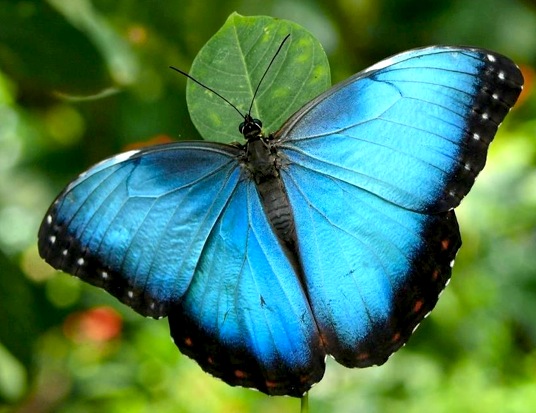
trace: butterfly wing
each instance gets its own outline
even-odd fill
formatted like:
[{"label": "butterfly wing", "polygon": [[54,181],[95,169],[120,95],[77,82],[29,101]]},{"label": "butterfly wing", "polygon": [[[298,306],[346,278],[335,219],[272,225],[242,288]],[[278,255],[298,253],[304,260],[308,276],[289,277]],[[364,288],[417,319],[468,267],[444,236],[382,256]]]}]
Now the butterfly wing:
[{"label": "butterfly wing", "polygon": [[298,249],[312,308],[328,353],[347,366],[364,366],[383,363],[389,355],[404,343],[421,320],[434,306],[451,273],[451,266],[461,241],[454,213],[449,211],[466,195],[485,162],[487,148],[498,126],[521,92],[522,78],[518,68],[506,58],[484,51],[438,47],[404,53],[380,63],[326,92],[291,118],[276,135],[284,157],[282,175],[295,216]]},{"label": "butterfly wing", "polygon": [[165,316],[170,305],[182,296],[190,283],[207,238],[238,184],[239,172],[235,147],[199,142],[157,146],[145,150],[128,152],[99,163],[76,179],[60,194],[47,213],[39,230],[38,245],[41,256],[51,265],[106,290],[143,315],[155,317]]},{"label": "butterfly wing", "polygon": [[451,273],[451,266],[461,242],[457,224],[453,211],[430,215],[422,214],[401,208],[352,185],[301,167],[293,167],[291,174],[285,176],[287,191],[296,215],[298,246],[312,308],[327,352],[343,365],[350,367],[362,367],[382,363],[408,339],[415,327],[434,306]]},{"label": "butterfly wing", "polygon": [[276,135],[291,161],[351,183],[397,205],[411,210],[434,213],[456,207],[472,186],[476,177],[484,166],[488,147],[503,119],[515,102],[522,88],[523,78],[517,66],[505,57],[483,50],[447,47],[431,47],[402,53],[379,63],[339,84],[311,102],[289,120]]},{"label": "butterfly wing", "polygon": [[325,355],[310,308],[295,270],[279,243],[263,210],[259,196],[253,183],[249,180],[237,188],[224,212],[217,222],[205,246],[193,280],[183,298],[169,314],[171,333],[181,352],[195,358],[205,371],[221,378],[229,384],[256,388],[270,395],[290,395],[299,397],[323,376]]},{"label": "butterfly wing", "polygon": [[193,142],[168,145],[122,154],[105,161],[88,170],[66,188],[50,208],[39,230],[39,250],[42,257],[53,266],[105,289],[141,314],[156,317],[168,316],[172,336],[182,352],[196,360],[204,370],[231,384],[257,388],[269,394],[290,394],[299,397],[314,383],[320,380],[324,371],[324,357],[314,320],[295,270],[276,238],[264,213],[254,184],[244,175],[237,159],[241,153],[237,147],[203,142]]}]

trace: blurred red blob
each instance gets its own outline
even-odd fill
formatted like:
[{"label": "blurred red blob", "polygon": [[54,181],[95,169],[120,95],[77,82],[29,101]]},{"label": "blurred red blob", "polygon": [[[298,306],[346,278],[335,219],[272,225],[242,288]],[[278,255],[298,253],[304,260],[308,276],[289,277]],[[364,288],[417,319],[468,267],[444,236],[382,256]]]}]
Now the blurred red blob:
[{"label": "blurred red blob", "polygon": [[63,329],[65,336],[77,343],[86,342],[103,342],[110,341],[120,336],[123,323],[122,316],[111,307],[96,307],[85,311],[74,313],[67,317],[63,325]]},{"label": "blurred red blob", "polygon": [[522,92],[519,98],[515,107],[514,108],[520,107],[532,94],[534,90],[535,70],[531,66],[525,65],[519,65],[524,78],[524,83]]},{"label": "blurred red blob", "polygon": [[175,142],[175,140],[170,137],[169,136],[164,134],[160,134],[153,137],[146,141],[133,143],[128,145],[126,145],[125,149],[124,147],[125,151],[139,149],[150,146],[167,143]]},{"label": "blurred red blob", "polygon": [[127,39],[132,43],[138,45],[146,44],[148,37],[147,29],[144,26],[140,25],[133,25],[127,29]]}]

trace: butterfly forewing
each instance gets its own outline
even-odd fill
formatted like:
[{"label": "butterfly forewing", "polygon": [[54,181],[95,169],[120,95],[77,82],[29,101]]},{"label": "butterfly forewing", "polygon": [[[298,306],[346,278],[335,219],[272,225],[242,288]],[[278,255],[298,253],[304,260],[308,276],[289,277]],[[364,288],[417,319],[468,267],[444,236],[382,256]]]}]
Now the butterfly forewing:
[{"label": "butterfly forewing", "polygon": [[39,250],[42,257],[54,267],[75,275],[90,283],[103,288],[143,315],[158,317],[167,315],[169,305],[181,297],[191,281],[200,255],[215,222],[227,203],[239,179],[239,170],[234,147],[201,142],[174,144],[118,155],[93,167],[68,186],[58,197],[48,211],[39,231]]},{"label": "butterfly forewing", "polygon": [[307,105],[290,119],[276,135],[289,161],[343,180],[407,209],[423,212],[441,212],[456,207],[472,186],[476,177],[485,164],[487,149],[503,119],[515,102],[522,88],[523,78],[517,66],[505,57],[483,50],[437,46],[403,53],[381,62],[334,87]]}]

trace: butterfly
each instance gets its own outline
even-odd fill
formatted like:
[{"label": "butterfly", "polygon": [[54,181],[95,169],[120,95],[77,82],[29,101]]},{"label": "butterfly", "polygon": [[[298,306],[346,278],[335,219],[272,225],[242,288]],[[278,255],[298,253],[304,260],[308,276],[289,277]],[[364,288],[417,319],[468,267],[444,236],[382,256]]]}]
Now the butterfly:
[{"label": "butterfly", "polygon": [[346,367],[379,365],[404,344],[424,317],[433,309],[449,278],[461,240],[454,209],[468,192],[486,161],[487,150],[500,124],[521,93],[523,78],[515,63],[494,52],[472,48],[436,46],[408,51],[388,58],[338,84],[305,105],[272,134],[264,135],[261,122],[248,113],[240,127],[245,143],[227,144],[203,141],[178,142],[125,152],[95,165],[70,183],[50,206],[38,232],[39,253],[50,265],[104,289],[144,316],[169,318],[171,336],[182,353],[196,360],[202,369],[232,385],[255,388],[267,394],[300,397],[323,377],[327,354]]}]

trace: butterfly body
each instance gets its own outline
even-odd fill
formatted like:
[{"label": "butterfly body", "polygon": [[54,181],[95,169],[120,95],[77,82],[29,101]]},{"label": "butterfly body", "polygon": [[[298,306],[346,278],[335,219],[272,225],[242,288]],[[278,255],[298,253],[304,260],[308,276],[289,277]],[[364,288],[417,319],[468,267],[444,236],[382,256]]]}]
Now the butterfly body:
[{"label": "butterfly body", "polygon": [[292,209],[281,178],[280,171],[284,164],[276,145],[273,144],[274,136],[265,137],[255,120],[247,115],[246,122],[247,127],[255,131],[249,134],[243,133],[247,141],[243,148],[245,152],[242,165],[247,172],[247,177],[255,182],[264,210],[280,241],[292,250],[296,244],[295,232]]},{"label": "butterfly body", "polygon": [[169,318],[171,334],[180,351],[196,360],[203,369],[233,385],[253,387],[272,395],[300,396],[323,377],[326,354],[349,368],[381,364],[406,342],[423,317],[431,311],[448,280],[461,239],[454,209],[468,192],[485,162],[487,149],[499,125],[517,99],[523,80],[518,68],[509,59],[484,50],[435,46],[406,52],[372,66],[309,102],[273,134],[262,135],[259,122],[247,116],[240,129],[247,142],[239,146],[204,142],[181,142],[118,155],[89,169],[66,188],[50,208],[39,230],[39,251],[48,263],[105,289],[143,315]]}]

